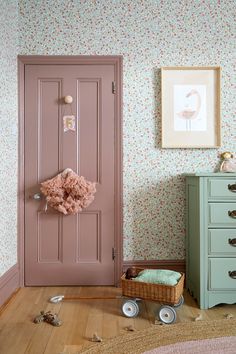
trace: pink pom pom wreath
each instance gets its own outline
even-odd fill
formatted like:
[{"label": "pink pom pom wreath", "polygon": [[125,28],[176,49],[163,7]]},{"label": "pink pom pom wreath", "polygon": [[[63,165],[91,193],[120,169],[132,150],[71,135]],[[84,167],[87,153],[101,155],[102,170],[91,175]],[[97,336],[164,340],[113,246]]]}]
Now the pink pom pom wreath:
[{"label": "pink pom pom wreath", "polygon": [[74,215],[90,205],[94,199],[94,195],[96,192],[96,183],[91,182],[86,180],[83,176],[78,176],[75,172],[70,169],[67,169],[53,178],[45,181],[41,183],[41,192],[45,195],[46,199],[48,205],[57,210],[65,215]]}]

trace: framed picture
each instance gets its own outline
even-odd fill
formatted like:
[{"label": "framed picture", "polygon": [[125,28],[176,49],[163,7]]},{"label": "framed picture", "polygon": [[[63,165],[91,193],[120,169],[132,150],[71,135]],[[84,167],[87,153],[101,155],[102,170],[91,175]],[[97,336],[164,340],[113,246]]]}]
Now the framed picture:
[{"label": "framed picture", "polygon": [[220,113],[220,81],[221,71],[220,67],[162,67],[161,72],[162,104],[162,148],[218,148],[221,144]]}]

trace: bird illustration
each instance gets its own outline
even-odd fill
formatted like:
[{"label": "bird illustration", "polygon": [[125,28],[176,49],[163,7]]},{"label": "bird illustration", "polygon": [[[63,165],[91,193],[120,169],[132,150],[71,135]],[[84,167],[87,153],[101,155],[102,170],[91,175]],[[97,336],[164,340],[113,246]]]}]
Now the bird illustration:
[{"label": "bird illustration", "polygon": [[189,92],[185,96],[187,99],[194,95],[195,95],[197,99],[196,101],[196,105],[195,109],[189,107],[188,103],[187,103],[182,111],[177,113],[178,117],[182,119],[186,120],[186,129],[187,131],[191,131],[191,121],[197,118],[198,115],[201,107],[201,98],[199,92],[196,90],[194,89]]}]

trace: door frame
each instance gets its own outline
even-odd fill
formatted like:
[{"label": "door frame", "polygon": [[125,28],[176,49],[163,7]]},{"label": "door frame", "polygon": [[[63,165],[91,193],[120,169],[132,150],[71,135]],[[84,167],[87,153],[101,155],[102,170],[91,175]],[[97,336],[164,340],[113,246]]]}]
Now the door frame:
[{"label": "door frame", "polygon": [[25,287],[24,276],[24,265],[25,255],[24,248],[25,232],[24,193],[25,178],[24,171],[25,170],[24,161],[25,152],[24,145],[25,122],[24,115],[24,105],[25,99],[24,95],[25,79],[25,68],[26,64],[37,65],[114,65],[115,73],[115,86],[113,87],[115,103],[115,177],[114,186],[115,184],[114,226],[114,243],[115,248],[114,271],[114,282],[115,286],[119,285],[123,267],[123,187],[122,168],[123,164],[122,155],[122,119],[123,115],[122,106],[123,62],[123,57],[119,55],[115,56],[102,56],[98,55],[84,56],[58,56],[36,55],[18,55],[18,127],[19,131],[18,138],[18,201],[18,260],[20,275],[20,286]]}]

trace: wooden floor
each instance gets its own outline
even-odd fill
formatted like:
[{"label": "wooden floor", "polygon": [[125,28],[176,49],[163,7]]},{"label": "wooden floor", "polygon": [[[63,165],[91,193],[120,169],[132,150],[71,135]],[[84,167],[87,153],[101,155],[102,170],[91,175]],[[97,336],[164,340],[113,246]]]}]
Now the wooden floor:
[{"label": "wooden floor", "polygon": [[[143,301],[140,306],[141,311],[138,317],[133,319],[124,317],[121,312],[122,299],[104,300],[92,300],[64,301],[58,304],[52,304],[48,301],[50,297],[60,294],[68,296],[117,296],[121,294],[121,290],[117,288],[107,287],[33,287],[21,289],[0,315],[0,354],[68,354],[77,353],[80,348],[91,344],[91,338],[95,332],[104,339],[111,338],[128,332],[124,328],[131,325],[137,330],[149,327],[155,323],[155,315],[160,305],[157,303]],[[177,310],[177,322],[192,322],[200,313],[203,320],[223,319],[227,314],[231,314],[236,317],[236,305],[220,305],[208,310],[199,310],[195,302],[188,293],[184,293],[185,304]],[[33,319],[42,310],[47,311],[51,310],[54,313],[58,313],[60,318],[63,322],[62,327],[54,327],[47,323],[34,324]]]}]

